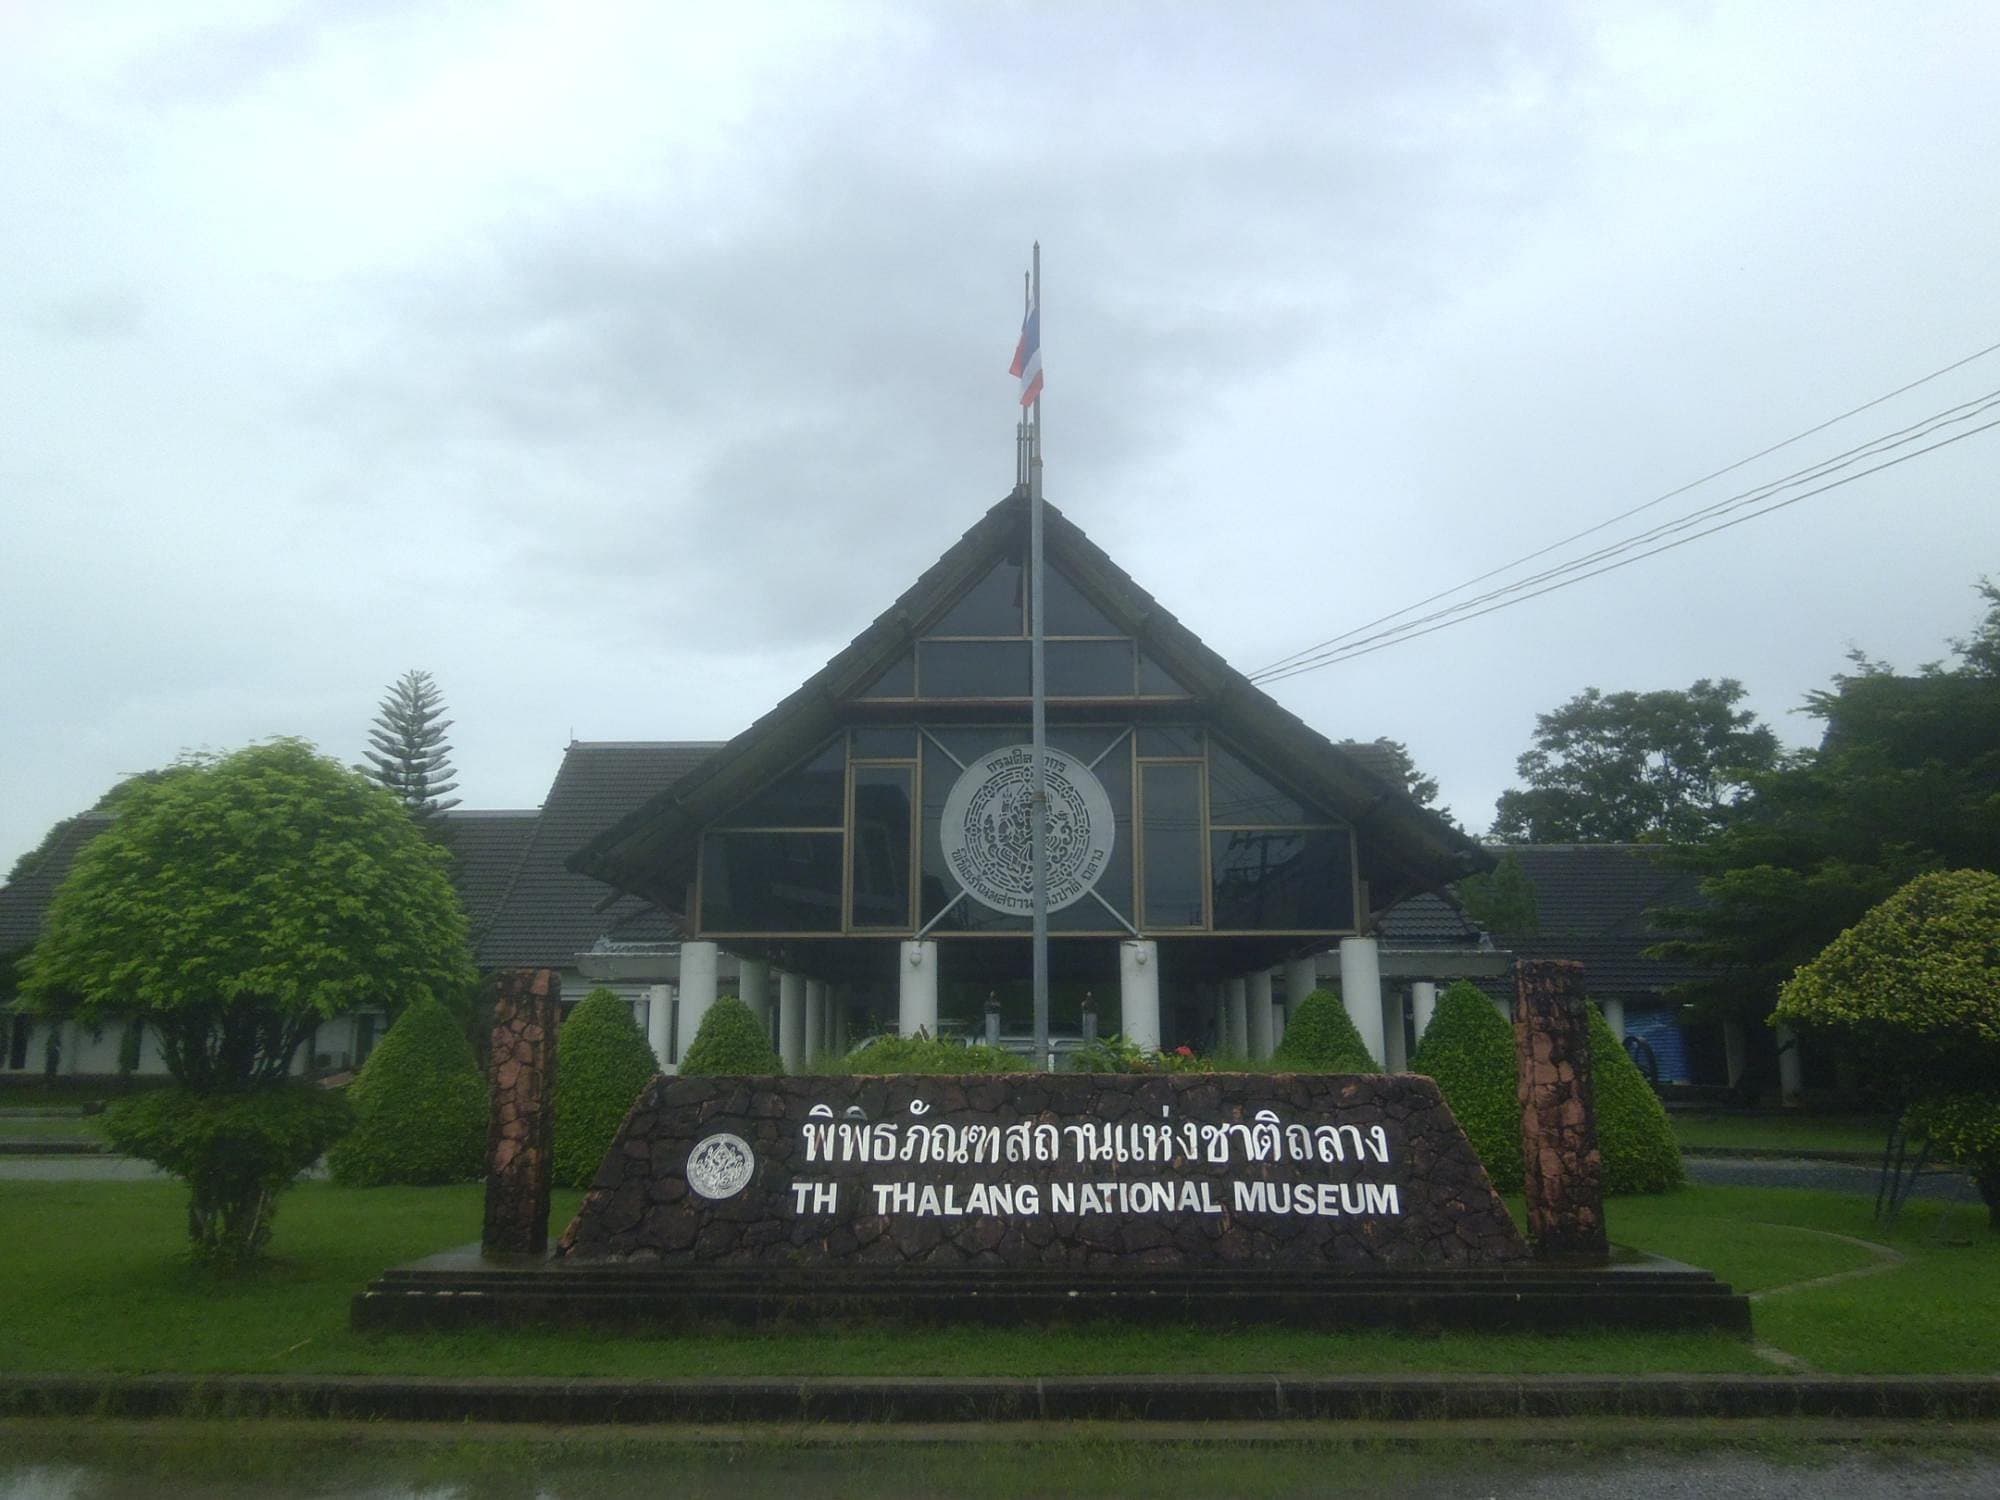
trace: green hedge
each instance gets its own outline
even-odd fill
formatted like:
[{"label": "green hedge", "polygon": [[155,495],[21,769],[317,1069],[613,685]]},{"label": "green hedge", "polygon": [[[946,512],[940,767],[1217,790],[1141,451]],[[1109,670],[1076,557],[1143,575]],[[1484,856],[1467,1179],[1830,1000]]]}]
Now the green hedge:
[{"label": "green hedge", "polygon": [[1514,1030],[1498,1013],[1491,999],[1474,985],[1460,980],[1440,995],[1434,1014],[1410,1063],[1411,1072],[1434,1078],[1497,1190],[1506,1193],[1521,1191],[1524,1173]]},{"label": "green hedge", "polygon": [[1317,990],[1303,1001],[1291,1018],[1271,1062],[1280,1071],[1375,1074],[1382,1071],[1367,1050],[1337,994],[1327,990]]},{"label": "green hedge", "polygon": [[1660,1099],[1625,1051],[1594,1002],[1588,1007],[1598,1135],[1604,1164],[1604,1190],[1607,1195],[1658,1193],[1684,1186],[1686,1178],[1678,1143]]},{"label": "green hedge", "polygon": [[751,1075],[778,1074],[784,1071],[781,1061],[771,1046],[764,1026],[744,1002],[734,996],[724,996],[711,1005],[679,1066],[679,1076]]},{"label": "green hedge", "polygon": [[909,1073],[938,1074],[994,1073],[1026,1071],[1027,1060],[1002,1049],[981,1044],[969,1045],[921,1035],[910,1037],[880,1037],[837,1061],[830,1070],[842,1074],[886,1074]]},{"label": "green hedge", "polygon": [[483,1173],[488,1113],[487,1087],[459,1023],[438,1000],[427,995],[408,1006],[371,1053],[349,1093],[357,1125],[332,1151],[327,1162],[335,1181],[347,1186],[434,1185],[474,1180]]},{"label": "green hedge", "polygon": [[588,1188],[634,1101],[658,1072],[657,1061],[627,1002],[607,988],[593,990],[571,1013],[558,1032],[553,1180],[564,1187]]}]

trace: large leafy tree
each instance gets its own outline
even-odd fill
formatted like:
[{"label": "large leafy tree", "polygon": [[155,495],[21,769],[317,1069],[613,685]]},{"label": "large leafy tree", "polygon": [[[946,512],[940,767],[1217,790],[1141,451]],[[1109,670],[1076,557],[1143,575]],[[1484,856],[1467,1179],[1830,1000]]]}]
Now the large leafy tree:
[{"label": "large leafy tree", "polygon": [[429,843],[395,800],[372,782],[294,740],[281,740],[218,758],[193,759],[123,795],[111,826],[83,849],[51,902],[44,933],[24,965],[22,1000],[42,1015],[91,1025],[137,1017],[153,1031],[179,1090],[141,1097],[110,1123],[114,1137],[184,1178],[191,1185],[190,1234],[201,1257],[230,1262],[252,1257],[268,1234],[274,1196],[336,1136],[346,1117],[321,1094],[284,1083],[294,1058],[319,1023],[366,1005],[398,1010],[419,994],[456,995],[472,979],[465,919],[446,874],[447,855]]},{"label": "large leafy tree", "polygon": [[1695,841],[1724,827],[1752,778],[1779,762],[1777,737],[1738,704],[1746,692],[1740,681],[1700,679],[1687,689],[1605,694],[1592,687],[1537,720],[1532,747],[1517,759],[1516,769],[1527,785],[1501,793],[1492,830],[1497,838],[1527,842]]},{"label": "large leafy tree", "polygon": [[445,710],[441,693],[428,672],[411,669],[392,685],[370,730],[372,748],[366,752],[374,777],[403,803],[414,817],[427,822],[460,803],[460,799],[446,796],[458,786],[450,760],[451,746],[443,737],[453,721],[440,717]]},{"label": "large leafy tree", "polygon": [[[29,876],[56,847],[82,814],[77,814],[60,819],[50,827],[38,845],[20,855],[1,884],[11,885]],[[115,810],[127,791],[134,786],[156,781],[166,773],[157,769],[138,773],[123,778],[92,805],[88,812],[106,812]]]},{"label": "large leafy tree", "polygon": [[1769,1011],[1781,983],[1869,910],[1919,874],[1946,868],[2000,870],[2000,589],[1981,583],[1988,614],[1975,634],[1953,643],[1957,661],[1901,675],[1856,653],[1854,669],[1808,700],[1806,710],[1825,724],[1819,747],[1762,776],[1730,825],[1711,840],[1674,850],[1672,858],[1702,875],[1700,905],[1656,913],[1656,921],[1676,935],[1656,952],[1698,962],[1711,976],[1684,996],[1715,1011],[1756,1016]]}]

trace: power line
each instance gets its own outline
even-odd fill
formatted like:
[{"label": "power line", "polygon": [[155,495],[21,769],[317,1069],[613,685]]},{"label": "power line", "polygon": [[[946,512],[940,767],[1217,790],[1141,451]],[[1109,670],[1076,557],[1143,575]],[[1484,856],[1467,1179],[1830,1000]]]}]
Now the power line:
[{"label": "power line", "polygon": [[1916,442],[1943,427],[1969,421],[2000,403],[2000,388],[1928,415],[1901,429],[1881,435],[1786,475],[1724,498],[1643,531],[1527,577],[1370,634],[1359,634],[1368,627],[1359,627],[1316,648],[1285,658],[1281,664],[1251,675],[1254,682],[1277,680],[1294,672],[1346,658],[1359,646],[1417,633],[1417,627],[1453,616],[1487,612],[1479,606],[1580,570],[1712,518],[1760,502],[1783,490],[1814,482],[1858,462]]},{"label": "power line", "polygon": [[1735,518],[1577,576],[1560,579],[1532,593],[1500,601],[1469,614],[1455,616],[1424,629],[1367,645],[1356,643],[1357,649],[1275,672],[1256,680],[1274,682],[1384,649],[1514,605],[1631,564],[1760,517],[1959,442],[2000,425],[2000,417],[1975,428],[1910,452]]},{"label": "power line", "polygon": [[2000,350],[2000,342],[1995,342],[1874,398],[1669,491],[1493,569],[1323,641],[1280,658],[1251,674],[1253,681],[1362,632],[1502,574],[1664,502],[1794,444]]}]

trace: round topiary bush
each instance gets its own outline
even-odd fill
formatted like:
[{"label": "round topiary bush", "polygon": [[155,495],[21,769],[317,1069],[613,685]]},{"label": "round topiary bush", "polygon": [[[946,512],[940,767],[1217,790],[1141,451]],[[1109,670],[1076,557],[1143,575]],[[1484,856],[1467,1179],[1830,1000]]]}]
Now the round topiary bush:
[{"label": "round topiary bush", "polygon": [[679,1066],[680,1077],[783,1073],[782,1062],[772,1048],[764,1026],[744,1002],[734,996],[725,996],[712,1003]]},{"label": "round topiary bush", "polygon": [[1281,1041],[1273,1055],[1273,1064],[1286,1071],[1340,1073],[1380,1073],[1382,1069],[1369,1054],[1337,994],[1326,990],[1315,990],[1291,1017]]},{"label": "round topiary bush", "polygon": [[1589,1008],[1590,1041],[1598,1136],[1604,1167],[1603,1187],[1607,1195],[1658,1193],[1684,1186],[1686,1179],[1678,1142],[1659,1098],[1622,1046],[1594,1002]]},{"label": "round topiary bush", "polygon": [[593,990],[571,1013],[557,1034],[553,1182],[568,1187],[589,1187],[634,1101],[658,1072],[657,1061],[627,1002],[607,988]]},{"label": "round topiary bush", "polygon": [[948,1074],[1014,1072],[1027,1070],[1027,1060],[1003,1049],[982,1044],[968,1044],[920,1035],[908,1037],[881,1036],[838,1061],[837,1071],[848,1074],[885,1074],[908,1073]]},{"label": "round topiary bush", "polygon": [[1498,1013],[1491,999],[1474,985],[1461,980],[1444,991],[1410,1065],[1412,1072],[1431,1077],[1438,1085],[1496,1189],[1508,1193],[1521,1191],[1524,1172],[1521,1141],[1521,1109],[1518,1101],[1516,1048],[1513,1028]]},{"label": "round topiary bush", "polygon": [[330,1152],[328,1164],[335,1181],[347,1186],[434,1185],[474,1180],[483,1173],[488,1111],[487,1088],[460,1024],[435,997],[425,994],[409,1005],[375,1047],[349,1092],[357,1126]]}]

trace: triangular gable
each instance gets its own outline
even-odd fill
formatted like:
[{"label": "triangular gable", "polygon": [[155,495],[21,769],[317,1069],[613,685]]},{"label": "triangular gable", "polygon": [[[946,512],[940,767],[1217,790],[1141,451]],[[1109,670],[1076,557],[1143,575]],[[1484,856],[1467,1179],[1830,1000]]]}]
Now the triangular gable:
[{"label": "triangular gable", "polygon": [[[1190,710],[1210,719],[1247,759],[1354,826],[1361,844],[1361,871],[1375,912],[1491,864],[1490,855],[1395,785],[1283,708],[1208,647],[1052,505],[1045,509],[1045,558],[1078,599],[1135,642],[1142,671],[1192,696]],[[1012,555],[1026,524],[1026,491],[1017,490],[998,503],[885,611],[820,671],[669,790],[655,797],[571,857],[570,868],[678,911],[684,904],[700,830],[814,752],[848,721],[851,703],[905,695],[881,691],[913,661],[920,639],[991,582],[996,567]]]}]

